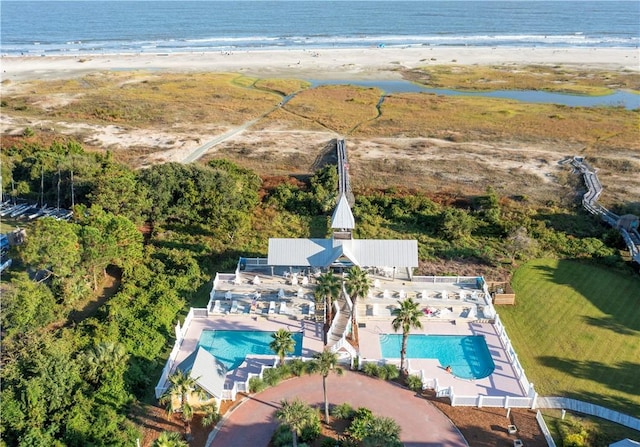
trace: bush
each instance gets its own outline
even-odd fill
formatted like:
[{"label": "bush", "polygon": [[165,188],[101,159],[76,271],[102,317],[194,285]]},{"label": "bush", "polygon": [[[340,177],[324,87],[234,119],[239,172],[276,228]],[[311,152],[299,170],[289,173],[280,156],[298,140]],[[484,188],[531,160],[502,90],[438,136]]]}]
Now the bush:
[{"label": "bush", "polygon": [[287,364],[290,371],[294,376],[298,377],[307,372],[307,363],[300,359],[294,359],[287,363]]},{"label": "bush", "polygon": [[283,368],[266,368],[263,372],[263,376],[262,381],[268,386],[275,386],[281,381],[283,377],[283,373],[287,373]]},{"label": "bush", "polygon": [[266,388],[267,388],[267,385],[261,378],[257,377],[252,377],[249,381],[249,391],[252,393],[258,393],[262,391]]},{"label": "bush", "polygon": [[389,380],[393,380],[399,377],[399,370],[397,366],[393,364],[386,364],[382,369],[384,369],[386,374],[386,379]]},{"label": "bush", "polygon": [[[321,425],[319,413],[315,411],[312,420],[310,420],[309,424],[304,427],[302,431],[300,436],[300,440],[304,442],[312,442],[320,436],[321,432]],[[302,444],[298,444],[299,446]]]},{"label": "bush", "polygon": [[293,441],[292,434],[288,425],[283,424],[278,427],[275,431],[273,435],[271,440],[271,444],[275,447],[287,447],[291,446]]},{"label": "bush", "polygon": [[355,415],[355,411],[351,405],[346,402],[337,406],[332,409],[331,414],[334,418],[341,419],[350,419]]},{"label": "bush", "polygon": [[374,363],[365,363],[362,368],[362,370],[366,375],[371,376],[378,376],[378,365]]},{"label": "bush", "polygon": [[422,390],[422,386],[423,386],[421,378],[415,375],[409,375],[406,380],[406,384],[409,389],[415,392],[421,392]]}]

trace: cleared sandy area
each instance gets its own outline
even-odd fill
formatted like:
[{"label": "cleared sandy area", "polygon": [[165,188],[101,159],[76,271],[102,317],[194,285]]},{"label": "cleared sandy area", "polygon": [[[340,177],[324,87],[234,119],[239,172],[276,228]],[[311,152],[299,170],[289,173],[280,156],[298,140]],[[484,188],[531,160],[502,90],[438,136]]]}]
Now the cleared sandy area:
[{"label": "cleared sandy area", "polygon": [[158,53],[102,55],[2,57],[2,80],[8,79],[14,81],[37,79],[41,80],[79,76],[93,71],[114,70],[121,71],[140,70],[178,72],[198,71],[237,72],[264,77],[297,77],[305,79],[390,79],[401,76],[395,70],[414,68],[432,64],[488,65],[495,64],[554,64],[577,65],[585,67],[640,71],[640,50],[630,48],[545,48],[531,47],[509,48],[463,47],[403,47],[303,50],[263,50],[201,53]]}]

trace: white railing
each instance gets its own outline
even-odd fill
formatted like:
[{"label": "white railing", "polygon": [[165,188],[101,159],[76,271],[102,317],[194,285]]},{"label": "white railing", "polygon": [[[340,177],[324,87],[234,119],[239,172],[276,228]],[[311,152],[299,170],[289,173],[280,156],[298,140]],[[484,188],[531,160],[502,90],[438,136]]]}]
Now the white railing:
[{"label": "white railing", "polygon": [[475,276],[412,276],[412,282],[418,282],[440,284],[476,284],[479,277]]},{"label": "white railing", "polygon": [[341,338],[329,348],[331,352],[335,353],[344,348],[351,357],[353,362],[353,358],[357,357],[357,353],[355,349],[346,339],[346,335],[344,333]]},{"label": "white railing", "polygon": [[554,441],[543,417],[540,411],[538,409],[536,416],[536,420],[544,436],[548,446],[551,447],[556,447],[555,441]]},{"label": "white railing", "polygon": [[506,353],[523,390],[526,394],[530,394],[533,386],[528,380],[520,363],[517,355],[506,333],[506,330],[499,317],[496,313],[494,324],[494,327],[502,343]]},{"label": "white railing", "polygon": [[168,388],[166,383],[170,373],[173,368],[176,359],[180,349],[181,344],[187,332],[192,319],[194,318],[194,308],[191,308],[181,327],[179,322],[176,324],[175,329],[176,339],[174,343],[174,346],[166,362],[159,380],[155,388],[155,394],[156,398],[160,398]]}]

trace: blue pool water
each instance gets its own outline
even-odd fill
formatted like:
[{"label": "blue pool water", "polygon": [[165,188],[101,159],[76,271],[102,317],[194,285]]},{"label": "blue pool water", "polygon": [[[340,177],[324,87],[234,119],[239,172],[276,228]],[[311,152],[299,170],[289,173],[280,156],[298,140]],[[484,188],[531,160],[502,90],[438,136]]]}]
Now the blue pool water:
[{"label": "blue pool water", "polygon": [[[260,355],[275,355],[268,345],[273,341],[271,335],[275,332],[261,331],[240,331],[211,330],[202,332],[198,344],[212,354],[230,370],[238,368],[244,360],[247,355],[255,354]],[[291,333],[295,344],[293,356],[300,356],[302,352],[302,342],[303,336],[301,332]]]},{"label": "blue pool water", "polygon": [[[424,359],[437,359],[443,367],[450,366],[455,376],[468,379],[478,379],[486,377],[494,371],[495,366],[484,336],[465,336],[431,335],[414,334],[409,336],[407,344],[407,358]],[[382,334],[379,339],[383,358],[399,358],[402,342],[402,334]]]}]

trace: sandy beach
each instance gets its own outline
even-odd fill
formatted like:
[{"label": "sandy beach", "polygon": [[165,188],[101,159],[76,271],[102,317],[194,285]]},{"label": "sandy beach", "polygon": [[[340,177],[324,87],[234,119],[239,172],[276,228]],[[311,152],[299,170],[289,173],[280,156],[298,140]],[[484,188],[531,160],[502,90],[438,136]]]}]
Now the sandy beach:
[{"label": "sandy beach", "polygon": [[259,77],[285,77],[307,79],[392,79],[400,77],[399,70],[433,65],[450,64],[466,65],[525,64],[566,65],[613,70],[625,70],[640,71],[640,50],[631,48],[604,48],[476,47],[396,47],[306,50],[263,50],[199,53],[155,53],[61,56],[2,56],[2,81],[42,80],[74,77],[95,71],[123,71],[140,70],[170,72],[237,72]]}]

